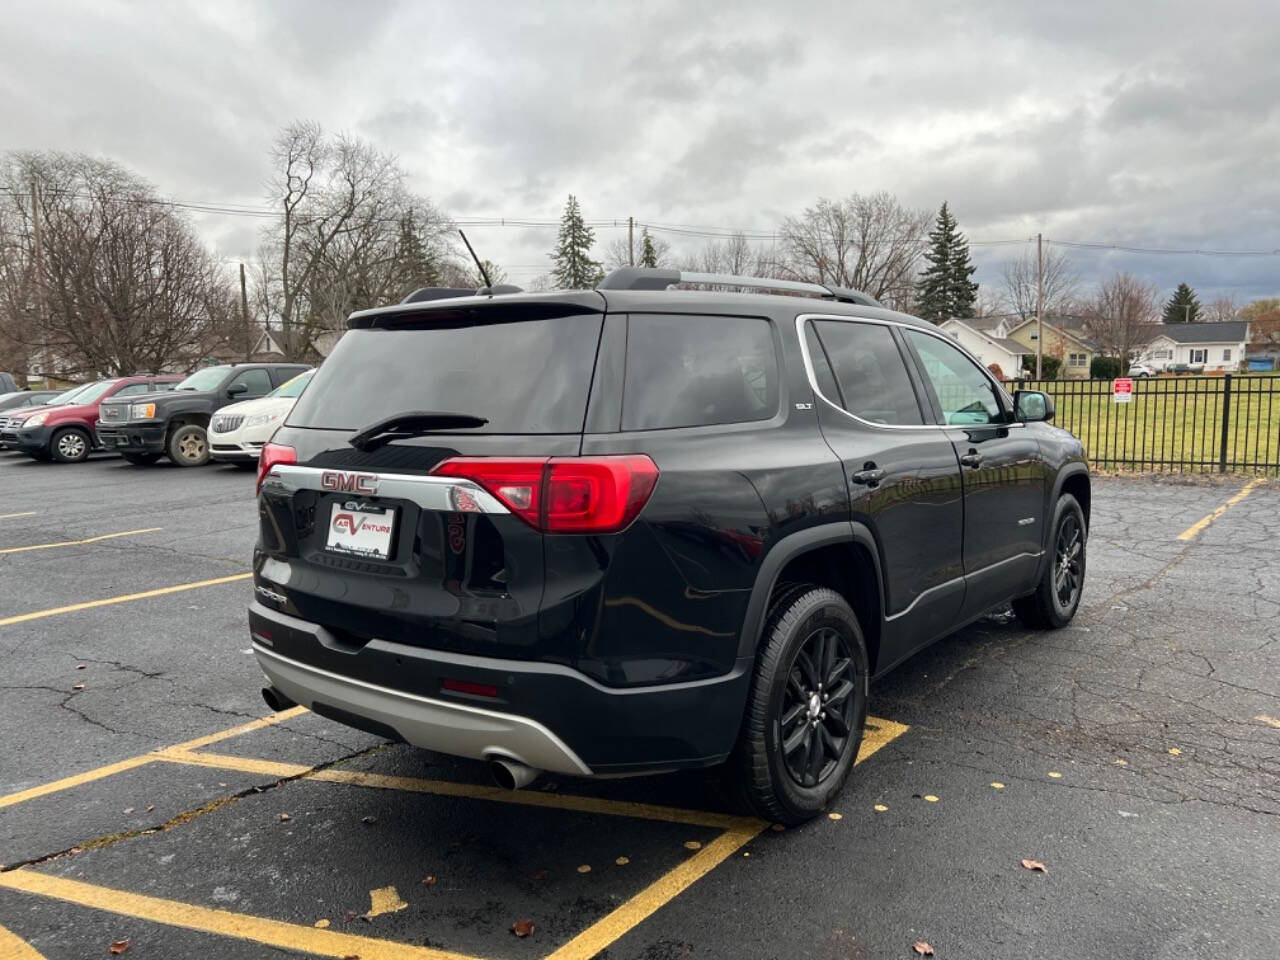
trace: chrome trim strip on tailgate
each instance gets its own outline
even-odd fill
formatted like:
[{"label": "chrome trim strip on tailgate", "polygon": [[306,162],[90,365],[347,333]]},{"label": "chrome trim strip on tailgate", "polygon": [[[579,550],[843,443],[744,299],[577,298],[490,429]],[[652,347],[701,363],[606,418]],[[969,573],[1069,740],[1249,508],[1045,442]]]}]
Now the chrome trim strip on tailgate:
[{"label": "chrome trim strip on tailgate", "polygon": [[[380,473],[372,471],[329,469],[291,465],[275,465],[263,480],[263,489],[270,488],[292,493],[302,489],[350,495],[354,498],[374,497],[404,499],[415,503],[423,509],[432,511],[506,514],[510,512],[502,503],[473,481],[453,477]],[[358,490],[344,490],[325,485],[321,479],[327,474],[339,474],[370,479],[372,484]]]},{"label": "chrome trim strip on tailgate", "polygon": [[530,718],[411,694],[337,674],[299,662],[269,650],[255,639],[252,648],[269,682],[292,700],[311,709],[317,701],[378,722],[394,729],[411,745],[452,755],[480,759],[512,759],[536,769],[565,774],[590,776],[593,772],[562,740],[546,727]]}]

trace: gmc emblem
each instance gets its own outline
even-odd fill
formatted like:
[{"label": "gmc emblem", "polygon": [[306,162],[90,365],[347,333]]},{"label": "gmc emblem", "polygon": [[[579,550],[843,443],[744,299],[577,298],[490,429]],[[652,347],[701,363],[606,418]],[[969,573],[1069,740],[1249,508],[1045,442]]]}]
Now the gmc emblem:
[{"label": "gmc emblem", "polygon": [[357,473],[349,473],[337,471],[323,471],[321,475],[321,485],[323,489],[338,492],[345,492],[369,495],[375,494],[378,486],[378,475]]}]

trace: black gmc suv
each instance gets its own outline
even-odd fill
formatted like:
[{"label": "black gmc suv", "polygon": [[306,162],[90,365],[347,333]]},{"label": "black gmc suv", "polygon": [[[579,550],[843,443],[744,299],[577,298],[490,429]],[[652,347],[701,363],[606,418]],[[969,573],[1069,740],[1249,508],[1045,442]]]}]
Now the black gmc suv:
[{"label": "black gmc suv", "polygon": [[230,403],[261,397],[309,367],[304,364],[272,363],[220,364],[200,369],[176,385],[172,391],[132,397],[126,402],[103,402],[95,430],[104,449],[119,453],[132,464],[150,465],[166,454],[178,466],[201,466],[209,461],[208,426],[213,413]]},{"label": "black gmc suv", "polygon": [[[254,601],[248,613],[253,646],[269,684],[263,696],[277,710],[297,702],[339,722],[444,753],[488,760],[499,783],[521,787],[541,770],[580,775],[632,774],[729,763],[747,798],[763,816],[794,824],[821,812],[846,781],[861,741],[870,680],[996,606],[1010,603],[1034,627],[1062,627],[1077,611],[1084,574],[1091,485],[1079,440],[1050,424],[1054,402],[1042,392],[1018,391],[1013,397],[950,337],[855,291],[777,281],[624,267],[593,291],[476,296],[422,290],[403,305],[355,313],[346,334],[261,456]],[[676,283],[779,290],[790,295],[669,290]]]}]

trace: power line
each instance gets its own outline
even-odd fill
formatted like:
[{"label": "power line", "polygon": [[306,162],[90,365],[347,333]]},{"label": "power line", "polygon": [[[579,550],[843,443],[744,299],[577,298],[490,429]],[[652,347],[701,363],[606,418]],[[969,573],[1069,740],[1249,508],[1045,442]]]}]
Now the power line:
[{"label": "power line", "polygon": [[[160,206],[211,215],[273,219],[280,216],[280,210],[232,203],[175,200],[151,197],[94,195],[52,190],[47,195],[71,199]],[[1110,250],[1140,254],[1253,258],[1280,256],[1280,248],[1267,250],[1227,250],[1192,248],[1183,249],[1140,246],[1107,241],[1043,239],[1044,244],[1068,248]],[[634,225],[656,233],[703,239],[732,239],[739,236],[747,240],[778,242],[783,239],[783,234],[752,228],[665,223],[635,219]],[[445,217],[453,226],[540,229],[560,226],[560,218],[481,216]],[[969,239],[968,244],[975,247],[1025,245],[1035,241],[1035,237],[996,239]],[[628,227],[628,218],[592,218],[584,221],[587,226],[598,229],[622,229]],[[368,223],[397,224],[400,218],[386,217],[363,222]],[[0,187],[0,193],[21,198],[26,196],[6,187]],[[302,215],[297,222],[307,223],[324,218]]]}]

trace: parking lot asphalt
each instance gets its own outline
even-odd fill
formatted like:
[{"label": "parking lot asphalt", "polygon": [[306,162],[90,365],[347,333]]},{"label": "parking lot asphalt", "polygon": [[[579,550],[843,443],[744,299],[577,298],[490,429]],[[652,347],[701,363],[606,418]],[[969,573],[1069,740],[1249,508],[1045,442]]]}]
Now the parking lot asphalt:
[{"label": "parking lot asphalt", "polygon": [[[108,457],[63,467],[0,454],[0,957],[91,958],[128,939],[127,957],[589,958],[914,957],[913,943],[927,941],[939,957],[1270,957],[1280,928],[1280,486],[1097,478],[1082,611],[1068,629],[1041,634],[994,615],[919,654],[872,689],[873,725],[860,763],[831,816],[794,830],[776,831],[727,804],[714,772],[602,783],[545,777],[521,793],[496,792],[479,766],[390,744],[299,711],[268,718],[247,637],[248,561],[256,526],[252,474],[226,469],[138,468]],[[528,920],[533,932],[516,937],[512,924]]]}]

